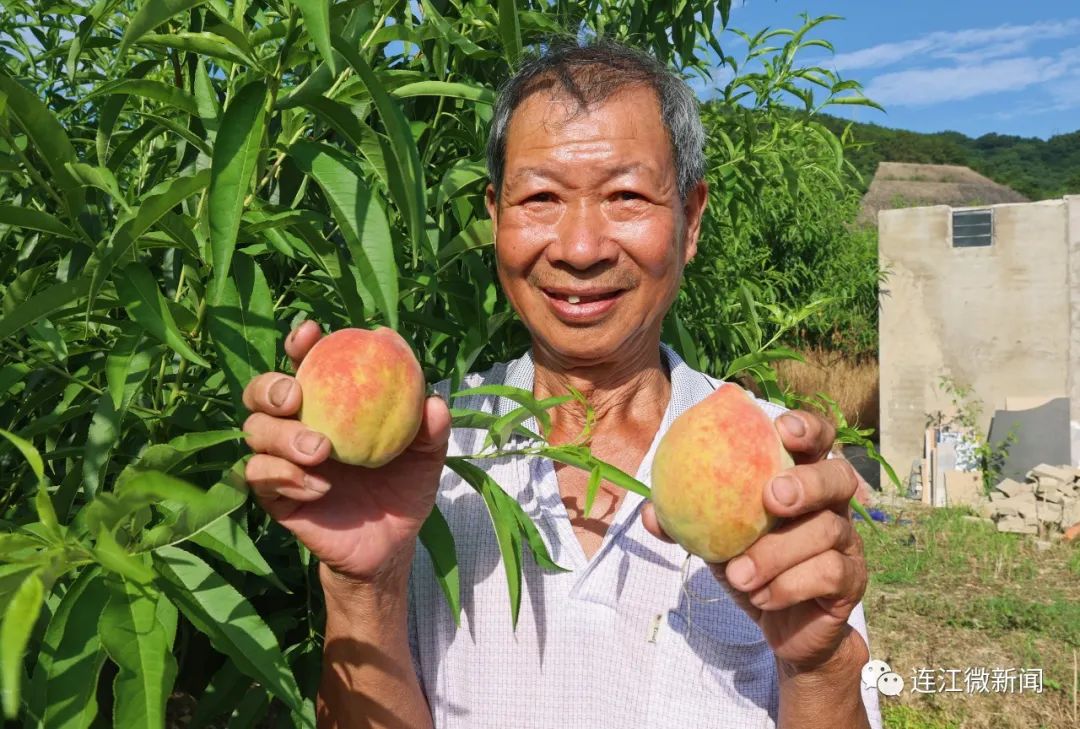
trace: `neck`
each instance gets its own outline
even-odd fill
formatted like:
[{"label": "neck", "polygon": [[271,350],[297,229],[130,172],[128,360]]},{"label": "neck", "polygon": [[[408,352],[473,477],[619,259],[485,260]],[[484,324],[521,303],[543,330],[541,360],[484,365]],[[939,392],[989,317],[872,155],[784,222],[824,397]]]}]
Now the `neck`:
[{"label": "neck", "polygon": [[[662,418],[670,397],[670,381],[657,340],[654,346],[638,349],[633,355],[608,362],[564,364],[544,355],[541,349],[534,346],[535,369],[534,394],[538,399],[567,394],[572,386],[581,393],[594,410],[595,416],[593,435],[638,431],[643,426],[654,431]],[[556,444],[575,439],[581,432],[585,423],[585,411],[575,400],[552,409],[552,426],[551,443]]]}]

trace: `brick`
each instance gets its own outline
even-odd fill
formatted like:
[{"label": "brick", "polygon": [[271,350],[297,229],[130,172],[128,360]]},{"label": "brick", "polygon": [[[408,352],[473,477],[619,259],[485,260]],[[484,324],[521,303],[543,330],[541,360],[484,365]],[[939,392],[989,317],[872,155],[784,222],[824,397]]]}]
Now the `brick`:
[{"label": "brick", "polygon": [[1008,497],[1013,497],[1030,488],[1028,485],[1020,483],[1012,479],[1007,478],[998,483],[994,489]]},{"label": "brick", "polygon": [[1013,516],[1008,516],[997,521],[997,528],[999,532],[1004,532],[1024,534],[1038,534],[1038,529],[1037,525],[1027,523],[1019,517]]},{"label": "brick", "polygon": [[1080,500],[1073,500],[1070,504],[1064,505],[1062,514],[1061,523],[1064,528],[1068,528],[1074,525],[1080,524]]},{"label": "brick", "polygon": [[1065,531],[1064,535],[1064,539],[1069,542],[1080,540],[1080,523],[1076,523]]},{"label": "brick", "polygon": [[1028,472],[1027,478],[1037,478],[1048,477],[1064,483],[1073,480],[1076,474],[1073,468],[1069,466],[1056,467],[1046,464],[1040,464]]},{"label": "brick", "polygon": [[1049,502],[1040,502],[1038,505],[1038,521],[1047,523],[1058,524],[1062,521],[1062,510],[1061,505]]},{"label": "brick", "polygon": [[1000,501],[994,503],[994,507],[999,510],[1012,510],[1012,513],[1018,514],[1026,519],[1037,519],[1037,503],[1036,498],[1033,492],[1027,491],[1016,496]]}]

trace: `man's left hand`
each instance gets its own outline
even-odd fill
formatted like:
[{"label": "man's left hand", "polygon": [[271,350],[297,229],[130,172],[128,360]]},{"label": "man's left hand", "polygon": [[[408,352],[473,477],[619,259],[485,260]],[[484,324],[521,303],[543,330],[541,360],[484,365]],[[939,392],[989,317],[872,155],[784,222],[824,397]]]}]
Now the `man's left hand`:
[{"label": "man's left hand", "polygon": [[[776,421],[783,443],[797,465],[777,475],[765,488],[764,507],[783,521],[740,555],[724,563],[710,565],[714,575],[725,586],[735,602],[758,624],[780,663],[791,674],[821,669],[839,654],[845,639],[862,641],[846,621],[865,592],[867,576],[862,543],[850,519],[849,502],[859,485],[852,466],[842,458],[826,460],[836,435],[832,424],[806,411],[790,411]],[[650,502],[642,512],[643,523],[650,532],[669,541],[660,528]]]}]

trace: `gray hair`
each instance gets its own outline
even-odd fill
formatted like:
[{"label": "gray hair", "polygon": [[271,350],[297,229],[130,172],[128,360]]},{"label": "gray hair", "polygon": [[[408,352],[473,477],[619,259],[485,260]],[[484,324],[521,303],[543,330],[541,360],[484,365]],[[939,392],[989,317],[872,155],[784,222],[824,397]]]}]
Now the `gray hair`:
[{"label": "gray hair", "polygon": [[500,87],[494,107],[490,133],[487,145],[487,169],[497,196],[501,195],[506,159],[506,141],[509,124],[514,111],[532,94],[542,91],[565,95],[577,102],[579,111],[583,111],[632,86],[644,86],[653,90],[658,100],[662,119],[671,141],[679,194],[682,201],[705,175],[704,131],[694,93],[682,79],[654,58],[643,51],[607,39],[597,39],[587,45],[562,40],[552,43],[544,53],[528,60]]}]

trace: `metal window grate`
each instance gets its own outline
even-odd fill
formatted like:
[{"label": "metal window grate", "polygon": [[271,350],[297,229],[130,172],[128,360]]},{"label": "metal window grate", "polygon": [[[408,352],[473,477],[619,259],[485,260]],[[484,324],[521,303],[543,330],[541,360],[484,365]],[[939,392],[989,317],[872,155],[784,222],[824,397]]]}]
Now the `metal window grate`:
[{"label": "metal window grate", "polygon": [[993,209],[974,210],[952,211],[952,247],[976,247],[991,246],[993,235]]}]

